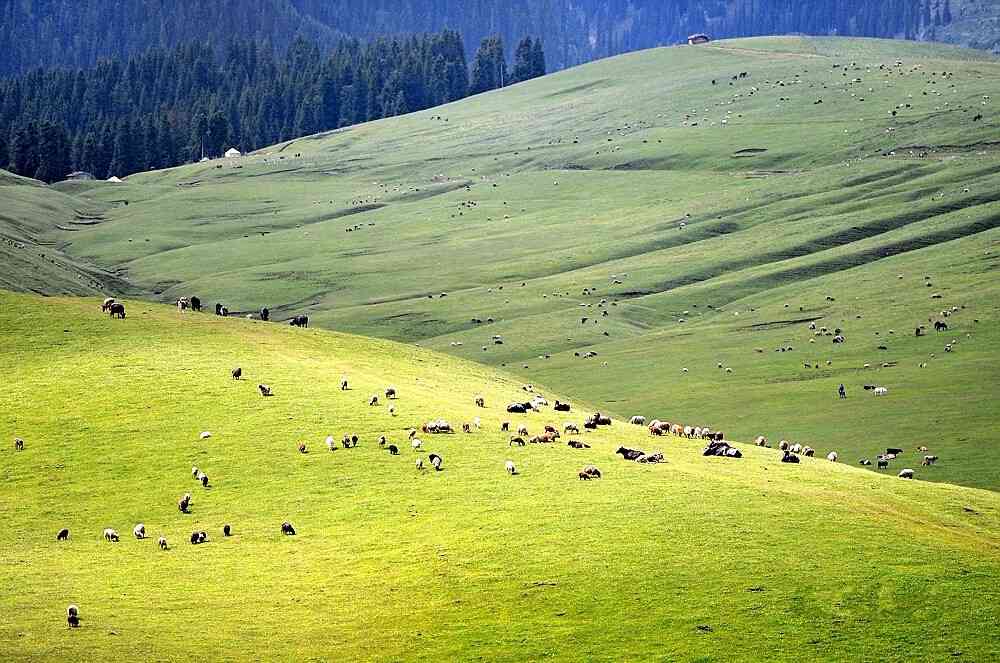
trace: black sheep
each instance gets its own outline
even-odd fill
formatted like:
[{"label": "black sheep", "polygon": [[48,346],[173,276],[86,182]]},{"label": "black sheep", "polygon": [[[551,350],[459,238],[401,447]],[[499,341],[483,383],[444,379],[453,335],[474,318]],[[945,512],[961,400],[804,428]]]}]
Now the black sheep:
[{"label": "black sheep", "polygon": [[296,534],[295,530],[291,523],[286,521],[281,524],[281,533],[287,536],[291,536]]},{"label": "black sheep", "polygon": [[229,524],[225,524],[223,528],[223,533],[225,537],[227,537],[231,536],[231,527]]},{"label": "black sheep", "polygon": [[633,461],[637,459],[641,456],[645,455],[643,451],[638,450],[630,449],[620,446],[615,453],[622,455],[623,459]]},{"label": "black sheep", "polygon": [[399,453],[398,447],[394,444],[390,444],[389,446],[388,444],[388,452],[392,455],[398,455]]},{"label": "black sheep", "polygon": [[57,534],[57,541],[67,540],[69,535],[69,528],[62,528]]},{"label": "black sheep", "polygon": [[237,367],[231,370],[232,379],[237,380],[241,379],[242,374],[242,370],[241,367]]}]

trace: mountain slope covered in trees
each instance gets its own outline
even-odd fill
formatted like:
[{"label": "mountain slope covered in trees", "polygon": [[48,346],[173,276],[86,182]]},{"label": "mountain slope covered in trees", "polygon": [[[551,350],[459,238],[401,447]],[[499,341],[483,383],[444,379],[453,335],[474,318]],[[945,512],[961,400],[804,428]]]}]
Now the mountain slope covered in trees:
[{"label": "mountain slope covered in trees", "polygon": [[155,46],[170,47],[196,39],[223,44],[232,38],[269,40],[281,52],[300,34],[328,49],[342,36],[372,37],[384,34],[456,30],[466,38],[467,58],[482,39],[497,32],[510,45],[526,33],[544,35],[552,68],[556,69],[630,50],[675,43],[695,31],[708,31],[721,38],[792,32],[941,40],[995,49],[998,45],[1000,6],[996,0],[772,0],[474,0],[458,3],[439,0],[265,0],[210,2],[196,0],[152,1],[127,0],[111,3],[100,0],[35,0],[31,2],[0,0],[0,42],[6,45],[0,64],[0,75],[42,66],[89,66],[102,57],[130,55]]}]

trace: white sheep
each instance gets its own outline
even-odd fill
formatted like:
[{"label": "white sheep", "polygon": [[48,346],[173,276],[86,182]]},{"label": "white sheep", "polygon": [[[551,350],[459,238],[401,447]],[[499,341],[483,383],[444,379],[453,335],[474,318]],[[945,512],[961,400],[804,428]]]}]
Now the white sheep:
[{"label": "white sheep", "polygon": [[904,479],[913,479],[914,475],[914,470],[907,468],[901,470],[898,475],[899,478]]},{"label": "white sheep", "polygon": [[163,536],[158,537],[158,545],[161,550],[166,550],[168,547],[167,539]]},{"label": "white sheep", "polygon": [[520,436],[526,436],[529,434],[526,425],[522,424],[518,426],[517,433]]},{"label": "white sheep", "polygon": [[411,442],[411,445],[414,451],[417,451],[421,449],[422,445],[422,441],[418,438],[413,438]]},{"label": "white sheep", "polygon": [[133,529],[133,534],[135,538],[140,540],[146,538],[145,527],[143,523],[137,523]]},{"label": "white sheep", "polygon": [[106,528],[103,533],[105,540],[109,542],[119,542],[119,537],[117,531],[112,528]]},{"label": "white sheep", "polygon": [[423,470],[424,468],[424,460],[422,457],[418,457],[415,462],[415,466],[417,470]]},{"label": "white sheep", "polygon": [[204,440],[209,438],[213,435],[208,431],[204,431],[200,433],[200,439]]},{"label": "white sheep", "polygon": [[629,423],[635,425],[644,425],[646,420],[644,416],[639,415],[635,415],[630,418]]},{"label": "white sheep", "polygon": [[881,387],[876,387],[873,391],[874,395],[877,396],[883,396],[887,394],[889,390],[885,387],[883,387],[879,386]]},{"label": "white sheep", "polygon": [[833,451],[831,451],[827,456],[827,460],[832,462],[836,462],[837,461],[839,456],[838,456],[837,452]]},{"label": "white sheep", "polygon": [[516,468],[512,460],[507,460],[505,463],[505,467],[508,474],[513,475],[517,474]]},{"label": "white sheep", "polygon": [[755,445],[761,447],[762,447],[766,446],[767,442],[767,438],[763,436],[757,436],[755,439]]},{"label": "white sheep", "polygon": [[334,436],[328,435],[325,440],[325,444],[330,451],[334,451],[336,447],[336,442]]},{"label": "white sheep", "polygon": [[799,454],[802,452],[802,446],[800,443],[796,443],[792,445],[791,444],[790,450],[792,453]]}]

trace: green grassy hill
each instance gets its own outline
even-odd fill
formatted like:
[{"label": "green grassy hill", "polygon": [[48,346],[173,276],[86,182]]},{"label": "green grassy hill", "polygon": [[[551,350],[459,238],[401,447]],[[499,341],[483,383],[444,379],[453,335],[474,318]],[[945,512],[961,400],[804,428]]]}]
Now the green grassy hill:
[{"label": "green grassy hill", "polygon": [[[509,370],[569,394],[601,402],[621,415],[668,409],[680,418],[705,420],[738,440],[761,434],[839,448],[853,462],[889,446],[933,448],[943,462],[920,477],[998,489],[1000,466],[992,457],[1000,427],[993,412],[1000,376],[996,351],[999,295],[996,277],[1000,179],[995,100],[1000,62],[982,53],[933,45],[872,40],[762,38],[642,52],[605,60],[433,110],[294,141],[241,160],[213,162],[131,177],[126,185],[63,184],[58,191],[105,208],[103,221],[73,232],[53,228],[46,236],[76,261],[104,266],[142,291],[167,301],[190,293],[245,313],[267,305],[280,319],[305,312],[316,325],[423,345]],[[955,307],[947,334],[913,334]],[[888,386],[889,398],[874,400],[865,385]],[[851,397],[838,403],[835,389],[843,382]],[[845,345],[830,343],[836,328],[844,330]],[[810,321],[832,334],[815,336]]]},{"label": "green grassy hill", "polygon": [[[0,516],[5,532],[0,545],[0,660],[540,660],[983,660],[1000,657],[995,631],[1000,573],[1000,497],[996,492],[899,479],[816,458],[792,466],[777,463],[777,451],[743,446],[743,459],[703,458],[696,440],[649,437],[644,429],[621,423],[583,437],[592,448],[574,451],[563,443],[511,449],[498,427],[506,402],[525,396],[518,381],[487,367],[394,342],[188,313],[155,304],[129,300],[126,320],[110,320],[98,311],[100,299],[45,298],[0,292],[0,354],[8,387],[0,393]],[[455,425],[482,416],[481,433],[423,437],[425,450],[443,455],[443,471],[417,470],[404,431],[431,418],[445,417]],[[573,400],[574,412],[517,415],[531,430],[582,418],[587,406]],[[631,464],[613,454],[619,443],[666,454],[662,465]],[[398,388],[397,417],[367,398],[391,384]],[[358,448],[326,451],[323,438],[358,433]],[[576,472],[590,462],[602,468],[602,480],[581,482]],[[67,604],[80,605],[82,629],[65,627]],[[375,444],[381,433],[403,448],[392,457]],[[192,512],[184,516],[174,505],[185,491],[193,494]],[[202,488],[190,476],[193,464],[209,474],[210,488]],[[129,533],[141,521],[152,538],[137,542]],[[102,541],[104,527],[118,528],[121,543]],[[187,543],[193,530],[207,530],[208,544]],[[272,385],[274,396],[265,400],[255,391],[258,381]],[[295,524],[296,537],[278,533],[284,519]],[[511,478],[503,469],[509,457],[521,471]],[[27,442],[20,453],[9,442],[15,434]],[[234,365],[243,367],[243,381],[229,379]],[[71,529],[68,542],[54,540],[61,527]],[[472,405],[476,394],[485,395],[486,410]],[[171,542],[165,553],[155,543],[161,534]],[[347,375],[353,388],[340,391],[340,375]],[[221,536],[224,522],[233,526],[233,537]],[[674,416],[666,404],[655,415]]]}]

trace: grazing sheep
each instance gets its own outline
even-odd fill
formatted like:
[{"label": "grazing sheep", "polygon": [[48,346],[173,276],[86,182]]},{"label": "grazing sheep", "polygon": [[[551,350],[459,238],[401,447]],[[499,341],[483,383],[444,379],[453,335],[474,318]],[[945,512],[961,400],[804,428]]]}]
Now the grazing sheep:
[{"label": "grazing sheep", "polygon": [[102,304],[101,309],[102,312],[109,312],[110,308],[116,301],[114,297],[105,298]]},{"label": "grazing sheep", "polygon": [[637,415],[630,418],[629,423],[633,425],[641,425],[639,426],[645,425],[645,416]]},{"label": "grazing sheep", "polygon": [[200,433],[200,439],[202,440],[209,439],[211,436],[211,432],[208,431],[204,431]]},{"label": "grazing sheep", "polygon": [[136,524],[133,530],[133,534],[137,540],[141,540],[146,538],[146,533],[144,523]]},{"label": "grazing sheep", "polygon": [[191,502],[191,496],[189,492],[183,496],[178,502],[178,507],[180,512],[184,513],[188,513]]},{"label": "grazing sheep", "polygon": [[526,436],[529,435],[526,425],[523,425],[523,424],[518,426],[517,430],[517,434],[522,436]]},{"label": "grazing sheep", "polygon": [[807,446],[803,448],[802,454],[807,457],[813,457],[815,454],[815,450],[812,448]]},{"label": "grazing sheep", "polygon": [[209,485],[209,479],[207,475],[208,474],[202,473],[200,477],[201,484],[205,487],[207,488]]},{"label": "grazing sheep", "polygon": [[870,460],[866,458],[862,458],[858,460],[859,464],[860,465],[865,466],[869,466],[872,464]]},{"label": "grazing sheep", "polygon": [[111,528],[106,528],[103,533],[105,540],[109,542],[119,542],[119,537],[117,531]]},{"label": "grazing sheep", "polygon": [[800,463],[798,456],[791,453],[787,450],[784,449],[782,459],[781,457],[780,462],[785,463]]},{"label": "grazing sheep", "polygon": [[656,453],[641,456],[637,460],[638,463],[649,464],[654,464],[664,462],[664,457],[662,452],[654,452]]},{"label": "grazing sheep", "polygon": [[415,451],[419,451],[420,450],[422,446],[422,442],[421,440],[417,438],[413,438],[411,442],[412,449]]},{"label": "grazing sheep", "polygon": [[582,480],[590,480],[592,477],[588,474],[582,471],[581,470],[578,474],[579,479]]},{"label": "grazing sheep", "polygon": [[309,319],[308,316],[302,315],[294,316],[289,322],[290,326],[298,327],[303,328],[307,328]]},{"label": "grazing sheep", "polygon": [[565,423],[563,432],[570,433],[579,434],[580,430],[578,426],[574,423]]},{"label": "grazing sheep", "polygon": [[779,450],[784,451],[788,451],[790,446],[790,444],[785,440],[781,440],[779,443]]},{"label": "grazing sheep", "polygon": [[525,446],[526,443],[523,437],[516,436],[512,436],[509,441],[509,446]]},{"label": "grazing sheep", "polygon": [[296,532],[293,526],[290,522],[286,521],[281,524],[281,533],[287,536],[292,536],[296,534]]},{"label": "grazing sheep", "polygon": [[827,456],[827,460],[833,462],[837,462],[839,456],[836,451],[831,451]]},{"label": "grazing sheep", "polygon": [[270,312],[268,308],[262,307],[259,312],[260,320],[263,321],[269,321]]},{"label": "grazing sheep", "polygon": [[429,459],[430,462],[437,472],[441,470],[442,460],[441,456],[434,454],[430,454]]},{"label": "grazing sheep", "polygon": [[470,424],[466,422],[462,424],[462,431],[467,434],[471,433],[471,424]]},{"label": "grazing sheep", "polygon": [[69,528],[62,528],[57,534],[57,541],[67,540],[69,536]]},{"label": "grazing sheep", "polygon": [[888,465],[888,459],[881,456],[877,458],[877,469],[879,470],[883,469],[887,469]]},{"label": "grazing sheep", "polygon": [[754,443],[756,446],[763,447],[767,447],[767,438],[764,436],[757,436]]},{"label": "grazing sheep", "polygon": [[330,451],[334,451],[336,449],[336,445],[335,438],[331,435],[326,437],[325,442],[326,446]]},{"label": "grazing sheep", "polygon": [[577,449],[585,449],[590,448],[590,445],[584,443],[580,441],[571,439],[567,442],[568,446]]},{"label": "grazing sheep", "polygon": [[721,440],[711,440],[702,453],[703,456],[716,456],[734,458],[741,458],[742,454],[738,449]]},{"label": "grazing sheep", "polygon": [[305,443],[299,443],[298,446],[298,451],[303,454],[305,454],[308,452],[307,447]]},{"label": "grazing sheep", "polygon": [[510,421],[502,421],[500,427],[501,432],[509,432],[511,423]]},{"label": "grazing sheep", "polygon": [[907,468],[908,469],[903,469],[898,473],[898,477],[902,479],[914,479],[914,470]]},{"label": "grazing sheep", "polygon": [[887,394],[889,390],[885,387],[876,387],[873,391],[874,395],[877,396],[883,396]]},{"label": "grazing sheep", "polygon": [[553,409],[560,412],[569,412],[571,409],[569,404],[560,402],[559,400],[556,400]]},{"label": "grazing sheep", "polygon": [[387,387],[384,392],[386,399],[392,400],[397,398],[397,392],[395,387]]},{"label": "grazing sheep", "polygon": [[121,303],[115,302],[110,305],[109,314],[111,318],[125,319],[126,315],[125,306]]},{"label": "grazing sheep", "polygon": [[372,395],[368,403],[369,407],[378,405],[378,395]]},{"label": "grazing sheep", "polygon": [[223,527],[223,533],[224,537],[228,537],[231,536],[231,528],[230,524],[225,524]]},{"label": "grazing sheep", "polygon": [[158,547],[162,550],[167,550],[168,548],[168,544],[167,540],[164,536],[160,536],[158,539]]},{"label": "grazing sheep", "polygon": [[193,468],[192,466],[192,476],[196,478],[200,475],[200,470],[196,467],[198,466],[194,466]]},{"label": "grazing sheep", "polygon": [[580,473],[582,475],[586,474],[588,478],[596,478],[598,479],[602,478],[602,473],[596,466],[592,465],[588,465],[583,468]]},{"label": "grazing sheep", "polygon": [[343,390],[348,390],[348,380],[346,376],[341,377],[340,385],[340,389]]},{"label": "grazing sheep", "polygon": [[389,444],[387,448],[388,452],[392,455],[398,455],[399,451],[397,446],[393,444]]},{"label": "grazing sheep", "polygon": [[483,397],[478,395],[475,399],[475,404],[476,406],[481,408],[485,408],[485,401]]},{"label": "grazing sheep", "polygon": [[70,628],[78,628],[80,624],[79,609],[75,604],[70,604],[67,609],[67,623]]},{"label": "grazing sheep", "polygon": [[15,451],[24,451],[24,440],[20,438],[15,438],[14,445]]},{"label": "grazing sheep", "polygon": [[258,384],[258,388],[260,392],[263,397],[268,397],[272,396],[272,390],[270,386],[265,384]]},{"label": "grazing sheep", "polygon": [[922,466],[929,466],[934,464],[938,461],[938,456],[934,455],[925,455],[922,460]]},{"label": "grazing sheep", "polygon": [[792,453],[798,454],[802,452],[802,446],[800,443],[796,443],[792,445],[789,449]]},{"label": "grazing sheep", "polygon": [[396,410],[395,406],[389,406],[388,411],[389,415],[392,416],[396,416]]},{"label": "grazing sheep", "polygon": [[505,467],[508,474],[512,476],[518,473],[513,461],[508,459],[505,463]]}]

